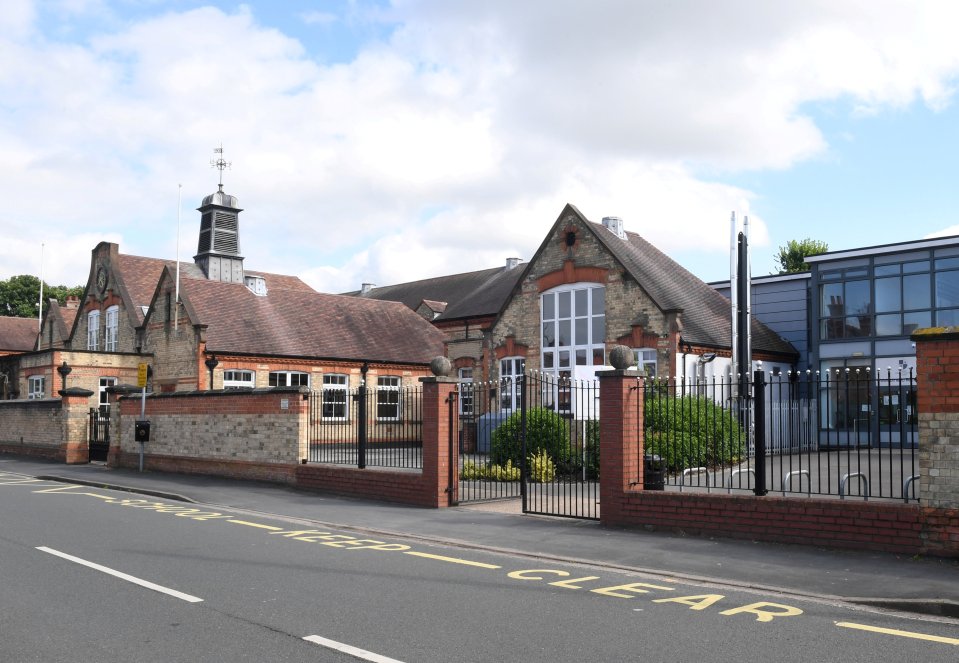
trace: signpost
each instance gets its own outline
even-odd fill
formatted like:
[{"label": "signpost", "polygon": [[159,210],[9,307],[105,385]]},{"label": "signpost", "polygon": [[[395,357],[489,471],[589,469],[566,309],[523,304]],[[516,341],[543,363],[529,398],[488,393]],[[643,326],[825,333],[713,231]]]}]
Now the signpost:
[{"label": "signpost", "polygon": [[137,373],[137,386],[141,388],[141,416],[135,425],[135,439],[140,443],[139,466],[139,471],[143,472],[145,443],[149,437],[149,424],[145,419],[145,402],[147,381],[150,371],[149,367],[147,363],[139,363]]}]

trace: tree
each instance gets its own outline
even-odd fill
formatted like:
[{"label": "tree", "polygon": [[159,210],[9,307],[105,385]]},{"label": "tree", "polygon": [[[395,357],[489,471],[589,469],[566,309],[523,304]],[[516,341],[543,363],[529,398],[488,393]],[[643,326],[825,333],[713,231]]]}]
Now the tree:
[{"label": "tree", "polygon": [[[38,313],[37,306],[40,296],[40,280],[34,275],[18,275],[5,280],[0,280],[0,316],[19,317],[37,317]],[[43,299],[55,298],[60,304],[64,304],[68,296],[81,296],[83,292],[83,286],[68,287],[63,285],[53,286],[44,283]],[[48,305],[45,300],[44,309]]]},{"label": "tree", "polygon": [[805,261],[806,257],[828,252],[828,243],[807,238],[800,241],[794,240],[789,240],[786,246],[779,247],[779,252],[776,257],[781,267],[779,274],[788,274],[809,271],[810,267]]}]

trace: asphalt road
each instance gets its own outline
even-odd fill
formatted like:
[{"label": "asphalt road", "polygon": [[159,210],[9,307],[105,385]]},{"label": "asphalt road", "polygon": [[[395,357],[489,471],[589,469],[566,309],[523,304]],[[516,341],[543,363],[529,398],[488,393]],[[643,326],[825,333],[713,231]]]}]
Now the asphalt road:
[{"label": "asphalt road", "polygon": [[0,661],[170,662],[219,661],[543,661],[951,661],[959,660],[959,621],[910,616],[703,583],[426,543],[316,527],[307,521],[178,502],[110,490],[45,481],[10,473],[0,477]]}]

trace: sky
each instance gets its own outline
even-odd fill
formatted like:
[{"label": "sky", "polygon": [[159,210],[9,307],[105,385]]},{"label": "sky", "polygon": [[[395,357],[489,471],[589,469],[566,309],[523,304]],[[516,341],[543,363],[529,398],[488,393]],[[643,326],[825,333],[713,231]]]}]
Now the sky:
[{"label": "sky", "polygon": [[753,275],[776,273],[778,248],[793,239],[815,238],[836,251],[959,233],[958,3],[878,0],[670,0],[482,0],[195,1],[191,0],[4,0],[0,23],[0,278],[40,273],[50,285],[86,283],[92,249],[101,241],[117,242],[122,253],[190,261],[197,248],[200,200],[218,188],[213,149],[223,146],[223,188],[240,200],[240,248],[247,269],[297,275],[319,291],[336,292],[501,266],[509,256],[530,259],[567,202],[595,222],[613,215],[707,282],[729,278],[730,214],[749,218]]}]

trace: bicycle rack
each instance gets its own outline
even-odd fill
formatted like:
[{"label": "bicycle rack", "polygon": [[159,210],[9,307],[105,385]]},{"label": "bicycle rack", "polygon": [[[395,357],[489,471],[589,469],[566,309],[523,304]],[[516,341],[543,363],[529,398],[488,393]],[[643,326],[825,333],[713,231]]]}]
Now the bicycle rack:
[{"label": "bicycle rack", "polygon": [[807,480],[807,494],[811,494],[811,483],[809,470],[804,469],[802,470],[795,470],[786,473],[783,478],[783,484],[782,495],[785,497],[787,491],[786,486],[791,484],[791,479],[794,475],[799,477],[800,490],[802,483],[802,476],[805,476]]},{"label": "bicycle rack", "polygon": [[[733,479],[736,475],[743,473],[752,474],[753,478],[753,483],[755,486],[755,470],[751,468],[747,468],[743,469],[739,469],[735,470],[729,475],[730,485],[726,486],[725,483],[725,474],[723,480],[724,486],[727,490],[727,493],[731,492],[732,485]],[[747,482],[747,489],[748,487],[748,480]]]},{"label": "bicycle rack", "polygon": [[844,499],[846,494],[845,489],[847,480],[851,478],[859,478],[865,485],[864,501],[868,501],[869,493],[869,481],[865,474],[861,472],[854,473],[847,473],[842,477],[840,485],[840,499]]},{"label": "bicycle rack", "polygon": [[[914,482],[920,478],[919,475],[913,475],[904,479],[903,488],[903,498],[905,503],[909,503],[909,489],[914,483]],[[918,497],[915,499],[918,501]]]},{"label": "bicycle rack", "polygon": [[682,480],[680,486],[680,491],[682,492],[685,482],[686,477],[692,474],[696,474],[707,473],[707,489],[708,487],[708,469],[705,467],[697,467],[695,468],[688,468],[683,471],[682,476]]}]

